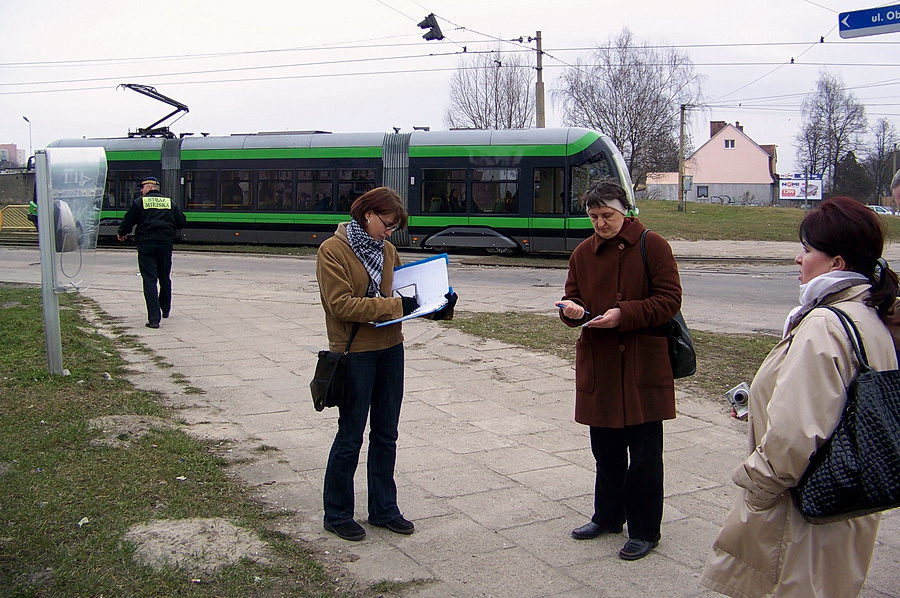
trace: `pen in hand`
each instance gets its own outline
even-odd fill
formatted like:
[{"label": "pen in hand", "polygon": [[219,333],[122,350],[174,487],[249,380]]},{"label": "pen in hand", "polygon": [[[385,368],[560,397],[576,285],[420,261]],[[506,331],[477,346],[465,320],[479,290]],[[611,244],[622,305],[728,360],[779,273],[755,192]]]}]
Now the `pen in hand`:
[{"label": "pen in hand", "polygon": [[[590,316],[590,312],[586,309],[582,308],[584,311],[582,317],[586,317]],[[566,307],[565,304],[559,303],[554,304],[560,309],[564,309]]]}]

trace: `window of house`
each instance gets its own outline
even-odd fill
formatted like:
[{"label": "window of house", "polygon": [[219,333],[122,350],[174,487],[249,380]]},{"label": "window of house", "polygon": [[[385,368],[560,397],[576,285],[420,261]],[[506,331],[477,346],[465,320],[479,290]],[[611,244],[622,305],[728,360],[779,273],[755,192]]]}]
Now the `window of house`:
[{"label": "window of house", "polygon": [[422,169],[423,190],[421,200],[421,212],[426,213],[430,212],[447,213],[466,213],[466,171],[462,169]]},{"label": "window of house", "polygon": [[725,149],[734,149],[735,147],[735,140],[733,139],[724,139]]},{"label": "window of house", "polygon": [[697,198],[708,198],[709,196],[708,186],[704,185],[699,185],[696,187],[697,193]]},{"label": "window of house", "polygon": [[518,213],[518,169],[493,168],[489,169],[472,169],[472,181],[473,211],[485,213]]}]

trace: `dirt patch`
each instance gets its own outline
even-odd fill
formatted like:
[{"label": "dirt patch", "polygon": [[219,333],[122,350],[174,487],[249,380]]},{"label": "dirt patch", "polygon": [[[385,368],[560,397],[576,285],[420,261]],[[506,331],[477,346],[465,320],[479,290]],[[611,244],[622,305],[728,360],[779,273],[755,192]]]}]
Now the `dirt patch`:
[{"label": "dirt patch", "polygon": [[257,538],[253,532],[234,525],[221,518],[193,518],[176,520],[160,520],[132,526],[123,538],[137,547],[133,557],[136,561],[156,569],[169,566],[181,568],[191,573],[208,573],[246,558],[261,564],[271,564],[273,557],[268,545]]},{"label": "dirt patch", "polygon": [[135,415],[114,415],[95,418],[88,421],[90,427],[101,430],[103,435],[99,438],[92,439],[91,444],[95,446],[104,446],[125,448],[132,442],[142,437],[154,429],[174,429],[178,427],[168,420],[159,417]]}]

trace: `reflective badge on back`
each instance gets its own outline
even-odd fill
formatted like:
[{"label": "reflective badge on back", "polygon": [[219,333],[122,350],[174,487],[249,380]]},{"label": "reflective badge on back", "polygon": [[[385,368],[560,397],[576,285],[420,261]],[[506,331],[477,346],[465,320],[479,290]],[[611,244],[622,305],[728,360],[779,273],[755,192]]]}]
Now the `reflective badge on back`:
[{"label": "reflective badge on back", "polygon": [[144,209],[160,209],[171,210],[171,199],[167,197],[149,196],[144,196],[142,199]]}]

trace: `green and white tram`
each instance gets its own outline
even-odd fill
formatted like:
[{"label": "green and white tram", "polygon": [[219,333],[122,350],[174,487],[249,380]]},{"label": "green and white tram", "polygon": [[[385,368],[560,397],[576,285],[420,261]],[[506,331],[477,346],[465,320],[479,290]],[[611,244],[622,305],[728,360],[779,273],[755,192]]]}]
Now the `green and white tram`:
[{"label": "green and white tram", "polygon": [[536,251],[569,251],[591,233],[591,226],[578,199],[593,178],[614,178],[631,194],[632,185],[623,158],[608,138],[599,132],[578,128],[491,131],[472,130],[401,133],[300,133],[235,135],[224,137],[81,139],[54,141],[49,147],[105,147],[108,164],[108,178],[99,234],[112,236],[145,175],[160,177],[163,192],[180,203],[189,221],[182,233],[184,241],[200,242],[316,245],[332,234],[337,223],[346,220],[350,203],[369,189],[383,185],[397,190],[409,210],[408,228],[394,233],[391,240],[399,246],[446,250],[477,248],[501,252]]}]

